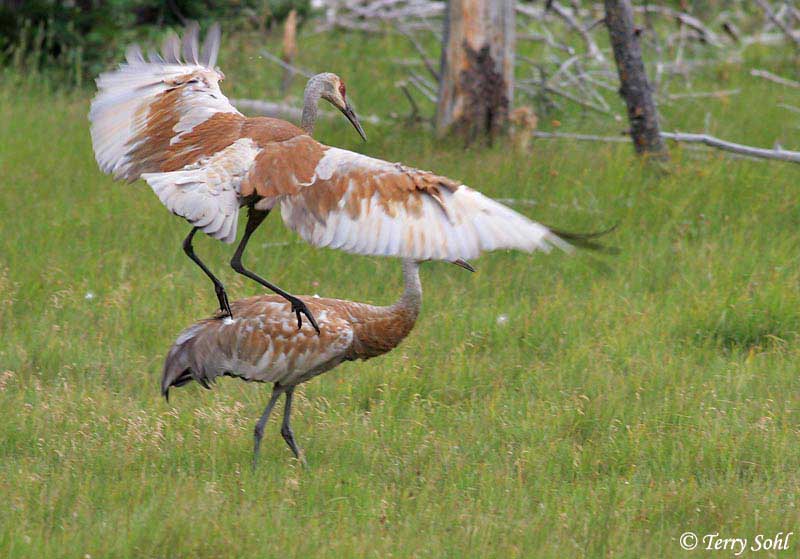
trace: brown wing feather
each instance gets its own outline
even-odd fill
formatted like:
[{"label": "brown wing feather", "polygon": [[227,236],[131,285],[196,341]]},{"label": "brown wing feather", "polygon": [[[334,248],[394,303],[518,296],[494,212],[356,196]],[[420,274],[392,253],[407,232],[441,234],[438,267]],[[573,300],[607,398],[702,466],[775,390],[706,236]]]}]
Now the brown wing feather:
[{"label": "brown wing feather", "polygon": [[555,245],[568,250],[569,245],[541,225],[449,178],[320,144],[308,136],[300,135],[289,140],[268,145],[257,155],[255,164],[243,183],[242,195],[256,194],[265,199],[261,206],[270,208],[279,202],[284,222],[312,244],[360,254],[400,256],[419,260],[430,259],[456,260],[474,258],[482,251],[509,248],[529,251],[546,250]]},{"label": "brown wing feather", "polygon": [[241,115],[230,113],[217,113],[188,132],[182,135],[177,142],[171,144],[171,138],[164,134],[167,139],[159,156],[159,171],[165,172],[178,170],[195,163],[205,157],[211,156],[223,150],[242,136],[242,128],[247,119]]},{"label": "brown wing feather", "polygon": [[268,143],[264,141],[262,150],[256,158],[255,163],[250,172],[241,185],[240,196],[247,197],[255,194],[263,198],[276,198],[283,195],[297,194],[314,179],[316,166],[324,153],[324,147],[301,131],[301,135],[295,135],[284,140],[279,139]]},{"label": "brown wing feather", "polygon": [[172,157],[172,148],[182,135],[219,114],[242,116],[222,93],[218,83],[225,77],[214,66],[219,45],[219,31],[217,27],[211,28],[204,46],[202,63],[198,59],[198,29],[196,25],[187,27],[183,42],[185,59],[181,60],[179,49],[180,41],[176,36],[170,36],[165,43],[163,57],[155,54],[146,62],[138,47],[133,46],[128,49],[125,62],[113,71],[101,74],[97,80],[98,91],[91,104],[90,114],[92,142],[96,158],[102,170],[129,181],[137,179],[143,173],[165,171],[164,162]]},{"label": "brown wing feather", "polygon": [[442,189],[453,191],[459,187],[459,183],[451,179],[428,172],[406,167],[398,163],[392,164],[384,162],[380,169],[353,167],[326,176],[320,173],[319,164],[330,149],[307,135],[296,135],[285,141],[275,140],[264,148],[256,159],[256,164],[243,184],[242,196],[256,194],[263,198],[276,198],[282,196],[299,196],[306,208],[319,219],[340,206],[343,200],[347,201],[345,207],[351,218],[357,219],[362,211],[368,211],[361,202],[370,199],[377,194],[377,201],[389,216],[395,216],[399,205],[414,215],[420,215],[423,197],[428,197],[440,204],[446,215],[442,197]]}]

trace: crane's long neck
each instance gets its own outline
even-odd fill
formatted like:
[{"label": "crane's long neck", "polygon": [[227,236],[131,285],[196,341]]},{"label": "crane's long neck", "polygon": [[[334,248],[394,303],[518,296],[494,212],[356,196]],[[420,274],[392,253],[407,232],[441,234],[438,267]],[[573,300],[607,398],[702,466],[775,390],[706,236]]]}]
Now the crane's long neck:
[{"label": "crane's long neck", "polygon": [[422,298],[422,290],[419,272],[419,262],[409,259],[403,259],[402,264],[404,287],[404,291],[400,299],[393,305],[390,308],[396,311],[404,312],[412,316],[415,322],[420,310]]},{"label": "crane's long neck", "polygon": [[304,93],[304,104],[301,117],[301,126],[304,131],[310,135],[312,135],[318,115],[318,103],[322,96],[324,84],[322,79],[318,75],[312,77],[307,84]]},{"label": "crane's long neck", "polygon": [[395,348],[413,329],[421,308],[422,296],[422,291],[419,273],[419,263],[413,260],[403,260],[402,264],[404,283],[404,292],[397,302],[390,306],[378,307],[365,306],[361,307],[364,313],[354,325],[356,354],[360,358],[368,358],[383,354]]}]

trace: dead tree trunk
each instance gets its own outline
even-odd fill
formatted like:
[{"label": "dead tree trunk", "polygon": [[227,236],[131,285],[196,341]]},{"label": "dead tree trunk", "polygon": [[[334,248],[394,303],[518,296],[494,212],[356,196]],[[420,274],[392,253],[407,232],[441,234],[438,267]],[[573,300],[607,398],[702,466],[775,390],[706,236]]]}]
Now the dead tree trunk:
[{"label": "dead tree trunk", "polygon": [[479,135],[488,135],[490,139],[500,130],[506,122],[513,97],[514,44],[515,38],[515,0],[449,0],[445,16],[444,32],[436,122],[437,133],[441,136],[452,131],[461,134],[469,142]]},{"label": "dead tree trunk", "polygon": [[630,132],[637,153],[654,155],[663,158],[667,158],[667,151],[660,135],[657,111],[645,70],[639,38],[640,31],[634,28],[633,11],[629,0],[605,0],[605,19],[609,32],[621,84],[620,93],[625,101],[630,125]]}]

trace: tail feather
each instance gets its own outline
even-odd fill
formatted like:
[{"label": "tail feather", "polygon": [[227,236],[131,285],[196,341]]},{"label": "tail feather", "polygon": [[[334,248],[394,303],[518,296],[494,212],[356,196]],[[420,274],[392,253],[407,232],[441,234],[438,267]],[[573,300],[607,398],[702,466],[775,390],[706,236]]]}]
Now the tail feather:
[{"label": "tail feather", "polygon": [[[195,324],[181,332],[167,354],[162,372],[161,385],[161,393],[169,402],[169,391],[172,386],[180,387],[197,378],[195,373],[192,369],[191,353],[193,344],[203,324]],[[207,388],[207,383],[201,383]]]},{"label": "tail feather", "polygon": [[162,46],[162,52],[161,56],[164,61],[169,64],[182,64],[181,56],[180,52],[181,48],[181,43],[179,37],[173,32],[165,37]]},{"label": "tail feather", "polygon": [[191,21],[187,23],[184,34],[182,43],[183,59],[190,64],[199,64],[198,42],[199,34],[199,24],[195,21]]},{"label": "tail feather", "polygon": [[594,240],[613,232],[620,224],[618,223],[602,231],[586,233],[579,233],[564,231],[548,226],[548,229],[563,240],[568,241],[574,246],[586,249],[609,254],[619,254],[620,250],[616,247],[608,246]]},{"label": "tail feather", "polygon": [[214,23],[208,30],[203,44],[200,61],[205,67],[213,69],[215,68],[220,47],[221,39],[221,31],[218,23]]}]

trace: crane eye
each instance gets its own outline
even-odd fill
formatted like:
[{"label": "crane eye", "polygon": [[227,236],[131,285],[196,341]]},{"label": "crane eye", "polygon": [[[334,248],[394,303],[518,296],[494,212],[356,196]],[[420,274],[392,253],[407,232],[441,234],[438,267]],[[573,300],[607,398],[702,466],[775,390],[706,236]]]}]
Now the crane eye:
[{"label": "crane eye", "polygon": [[345,97],[346,91],[345,85],[344,83],[340,83],[339,87],[339,91],[343,99]]}]

